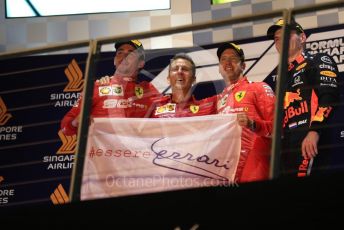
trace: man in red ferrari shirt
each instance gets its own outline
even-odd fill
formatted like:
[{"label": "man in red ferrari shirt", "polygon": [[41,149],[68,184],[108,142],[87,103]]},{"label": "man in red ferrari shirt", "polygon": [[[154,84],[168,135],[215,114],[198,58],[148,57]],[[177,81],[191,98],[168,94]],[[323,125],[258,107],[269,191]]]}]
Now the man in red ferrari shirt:
[{"label": "man in red ferrari shirt", "polygon": [[[167,79],[170,85],[172,93],[170,94],[165,94],[162,98],[154,97],[154,105],[150,117],[155,118],[185,117],[207,115],[216,113],[216,101],[197,101],[192,94],[192,86],[196,79],[196,65],[190,56],[185,53],[178,53],[170,61]],[[112,78],[106,75],[99,80],[99,85],[108,85]]]},{"label": "man in red ferrari shirt", "polygon": [[268,179],[269,174],[270,154],[273,115],[274,111],[275,96],[271,88],[265,82],[251,82],[242,74],[246,66],[244,52],[237,44],[227,42],[223,44],[218,48],[217,53],[219,60],[219,71],[225,81],[226,86],[222,93],[216,96],[217,104],[217,113],[222,114],[237,113],[237,118],[239,123],[243,128],[241,142],[241,152],[236,174],[237,182],[247,182]]},{"label": "man in red ferrari shirt", "polygon": [[[114,63],[116,70],[108,85],[101,85],[97,82],[95,83],[92,104],[91,117],[145,117],[149,116],[152,103],[154,98],[162,96],[151,83],[144,81],[137,83],[139,71],[144,67],[145,59],[144,49],[141,42],[137,40],[131,40],[129,41],[121,42],[115,44],[116,51],[114,59]],[[79,119],[81,98],[73,108],[66,114],[61,122],[61,128],[65,135],[73,135],[77,133]]]},{"label": "man in red ferrari shirt", "polygon": [[169,71],[167,79],[170,83],[172,94],[168,94],[161,98],[157,104],[151,116],[151,117],[156,118],[186,117],[207,115],[216,113],[216,103],[211,101],[202,103],[202,102],[196,100],[192,94],[192,86],[196,79],[196,67],[194,62],[191,57],[184,53],[179,53],[174,56],[171,60],[169,67]]},{"label": "man in red ferrari shirt", "polygon": [[[245,182],[268,179],[270,156],[270,151],[272,128],[272,122],[274,107],[275,96],[271,88],[266,84],[262,82],[257,83],[249,82],[243,74],[245,68],[244,53],[242,49],[233,43],[225,43],[218,49],[217,54],[219,58],[219,70],[227,86],[221,94],[196,102],[191,93],[191,88],[192,84],[195,80],[195,65],[191,58],[184,54],[175,56],[170,62],[168,79],[172,89],[172,94],[164,96],[158,103],[151,117],[180,117],[206,115],[217,113],[221,114],[236,113],[239,125],[243,127],[242,139],[241,140],[242,146],[240,159],[236,174],[236,182]],[[110,80],[107,78],[103,78],[99,81],[105,84]]]}]

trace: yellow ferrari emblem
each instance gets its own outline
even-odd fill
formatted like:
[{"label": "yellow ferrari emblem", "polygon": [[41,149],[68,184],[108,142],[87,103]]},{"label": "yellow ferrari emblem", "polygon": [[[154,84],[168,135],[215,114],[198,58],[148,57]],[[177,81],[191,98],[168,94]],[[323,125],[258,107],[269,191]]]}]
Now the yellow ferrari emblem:
[{"label": "yellow ferrari emblem", "polygon": [[139,86],[135,86],[135,94],[138,98],[142,98],[144,91],[143,93],[143,88]]},{"label": "yellow ferrari emblem", "polygon": [[190,111],[195,114],[196,113],[199,111],[199,106],[195,105],[190,105]]},{"label": "yellow ferrari emblem", "polygon": [[244,97],[246,93],[246,91],[240,91],[236,93],[235,94],[235,98],[237,102],[240,102]]}]

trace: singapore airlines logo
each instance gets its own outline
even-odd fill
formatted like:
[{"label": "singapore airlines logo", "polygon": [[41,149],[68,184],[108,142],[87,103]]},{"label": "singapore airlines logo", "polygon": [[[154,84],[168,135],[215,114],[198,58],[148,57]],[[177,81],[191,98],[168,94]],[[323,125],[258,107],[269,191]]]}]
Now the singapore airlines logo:
[{"label": "singapore airlines logo", "polygon": [[63,90],[63,92],[55,93],[50,94],[50,101],[54,102],[54,107],[71,107],[75,105],[81,93],[80,92],[83,88],[84,81],[83,78],[83,74],[77,62],[76,62],[74,58],[68,65],[67,68],[65,68],[64,72],[69,81],[68,83]]},{"label": "singapore airlines logo", "polygon": [[64,92],[74,92],[82,90],[84,81],[83,78],[83,74],[78,64],[74,58],[69,65],[67,67],[64,72],[67,77],[69,81],[69,82],[65,88],[64,87]]},{"label": "singapore airlines logo", "polygon": [[65,190],[61,184],[58,185],[58,186],[50,196],[50,198],[53,204],[55,205],[69,203],[69,198]]},{"label": "singapore airlines logo", "polygon": [[[2,204],[6,204],[10,203],[10,201],[11,197],[15,196],[15,190],[13,189],[8,189],[2,188],[4,189],[0,189],[0,207]],[[5,180],[3,176],[0,176],[0,184]]]},{"label": "singapore airlines logo", "polygon": [[1,126],[7,123],[7,121],[13,116],[9,113],[7,113],[7,108],[4,102],[0,96],[0,124]]},{"label": "singapore airlines logo", "polygon": [[63,134],[63,133],[61,129],[58,133],[59,136],[62,142],[62,146],[58,149],[57,154],[74,154],[76,149],[77,139],[76,135],[71,136],[67,136]]},{"label": "singapore airlines logo", "polygon": [[74,164],[74,160],[76,149],[77,140],[76,135],[70,136],[65,136],[61,130],[58,133],[58,134],[62,142],[62,146],[57,150],[56,155],[48,155],[43,157],[43,162],[48,164],[47,165],[47,170],[71,170]]}]

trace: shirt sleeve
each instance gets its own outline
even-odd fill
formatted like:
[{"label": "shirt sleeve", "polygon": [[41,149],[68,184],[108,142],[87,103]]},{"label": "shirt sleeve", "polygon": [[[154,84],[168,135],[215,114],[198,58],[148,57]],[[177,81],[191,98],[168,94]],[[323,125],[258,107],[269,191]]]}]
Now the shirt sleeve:
[{"label": "shirt sleeve", "polygon": [[263,82],[258,82],[256,83],[252,83],[255,85],[254,89],[256,93],[255,101],[256,113],[255,117],[253,118],[254,122],[255,120],[256,126],[254,131],[257,135],[267,137],[271,137],[273,128],[273,121],[275,106],[275,96],[273,91],[270,86]]},{"label": "shirt sleeve", "polygon": [[[61,122],[60,126],[63,133],[68,136],[75,135],[77,134],[78,129],[79,128],[72,125],[72,121],[80,114],[82,101],[83,100],[83,96],[81,95],[74,106],[66,113]],[[98,83],[95,82],[92,100],[92,107],[91,114],[94,106],[94,105],[99,98],[98,93]]]},{"label": "shirt sleeve", "polygon": [[319,129],[328,123],[329,118],[332,113],[334,108],[339,101],[339,93],[338,78],[339,74],[337,66],[334,60],[329,56],[325,54],[319,54],[315,56],[310,72],[310,77],[313,89],[312,93],[311,102],[311,117],[310,130],[314,130],[319,132]]},{"label": "shirt sleeve", "polygon": [[155,109],[157,103],[159,103],[163,95],[154,87],[154,85],[149,82],[144,82],[144,88],[149,90],[146,104],[147,108],[147,111],[144,117],[148,118],[150,117],[154,117],[154,113]]},{"label": "shirt sleeve", "polygon": [[208,115],[213,114],[217,114],[217,95],[215,95],[213,96],[199,100],[198,99],[198,103],[202,105],[206,111],[204,113]]},{"label": "shirt sleeve", "polygon": [[72,121],[78,116],[80,112],[80,108],[82,97],[81,95],[80,97],[76,103],[66,114],[63,118],[61,122],[61,129],[64,134],[68,136],[71,136],[77,134],[78,127],[76,127],[72,125]]},{"label": "shirt sleeve", "polygon": [[200,102],[198,103],[205,104],[210,103],[214,105],[215,109],[214,107],[215,111],[217,106],[218,95],[214,95],[210,97],[208,97],[197,101]]}]

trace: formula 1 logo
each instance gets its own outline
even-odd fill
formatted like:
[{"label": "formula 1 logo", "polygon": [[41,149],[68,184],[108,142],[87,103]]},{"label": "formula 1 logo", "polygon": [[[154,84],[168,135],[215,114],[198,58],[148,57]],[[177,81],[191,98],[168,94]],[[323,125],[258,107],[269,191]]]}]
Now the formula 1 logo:
[{"label": "formula 1 logo", "polygon": [[69,81],[69,82],[63,91],[66,92],[72,92],[81,91],[83,87],[84,82],[83,78],[83,74],[78,64],[74,58],[69,65],[67,67],[64,72],[67,77]]},{"label": "formula 1 logo", "polygon": [[65,136],[62,131],[61,129],[58,133],[59,136],[62,142],[62,146],[58,149],[57,154],[74,154],[76,151],[77,138],[76,135],[70,136]]},{"label": "formula 1 logo", "polygon": [[7,121],[13,116],[9,113],[7,113],[7,108],[4,102],[0,96],[0,124],[1,126],[7,123]]}]

